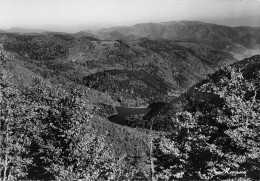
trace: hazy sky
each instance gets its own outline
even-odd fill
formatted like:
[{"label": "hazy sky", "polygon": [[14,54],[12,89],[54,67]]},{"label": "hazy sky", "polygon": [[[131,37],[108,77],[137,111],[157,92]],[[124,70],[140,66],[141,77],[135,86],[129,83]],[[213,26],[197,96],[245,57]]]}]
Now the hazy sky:
[{"label": "hazy sky", "polygon": [[96,28],[112,26],[132,25],[137,23],[150,22],[175,21],[182,20],[196,20],[228,25],[233,26],[247,25],[252,26],[260,26],[260,0],[0,0],[0,29],[5,29],[16,26],[22,27],[33,28],[58,29],[64,28],[68,31],[75,31],[87,28]]}]

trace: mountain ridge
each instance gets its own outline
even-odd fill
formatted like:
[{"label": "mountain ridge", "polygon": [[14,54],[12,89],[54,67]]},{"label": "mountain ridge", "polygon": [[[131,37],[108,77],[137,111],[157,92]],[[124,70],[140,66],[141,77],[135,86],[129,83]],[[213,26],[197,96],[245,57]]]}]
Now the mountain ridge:
[{"label": "mountain ridge", "polygon": [[28,33],[42,33],[46,31],[47,30],[41,29],[26,28],[18,27],[13,27],[7,30],[6,31],[6,32],[15,33],[19,33],[23,34]]},{"label": "mountain ridge", "polygon": [[132,40],[136,40],[142,38],[146,38],[158,40],[159,39],[175,41],[185,40],[192,41],[198,41],[207,45],[215,49],[223,51],[232,52],[237,58],[241,59],[255,55],[249,51],[257,51],[257,53],[260,53],[259,45],[260,43],[260,27],[247,27],[243,26],[237,27],[231,27],[223,25],[219,25],[210,23],[206,23],[198,21],[169,21],[171,22],[151,23],[141,23],[130,26],[105,28],[97,31],[92,31],[91,33],[100,39],[107,40],[115,40],[122,39],[127,41]]}]

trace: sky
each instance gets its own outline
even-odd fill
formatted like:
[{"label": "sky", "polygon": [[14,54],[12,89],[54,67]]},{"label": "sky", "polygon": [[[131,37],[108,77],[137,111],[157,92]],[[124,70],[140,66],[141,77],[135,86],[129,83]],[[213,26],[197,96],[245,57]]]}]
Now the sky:
[{"label": "sky", "polygon": [[208,22],[232,26],[260,26],[260,0],[0,0],[0,29],[8,29],[12,27],[37,28],[51,30],[74,32],[85,29],[96,29],[104,27],[119,26],[130,26],[138,23],[176,21],[185,20],[192,20]]}]

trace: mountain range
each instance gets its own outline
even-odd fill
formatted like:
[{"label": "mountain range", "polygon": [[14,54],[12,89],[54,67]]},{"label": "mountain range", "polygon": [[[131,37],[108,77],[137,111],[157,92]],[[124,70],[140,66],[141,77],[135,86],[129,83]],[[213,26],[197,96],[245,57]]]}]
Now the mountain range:
[{"label": "mountain range", "polygon": [[[117,40],[119,39],[128,41],[129,40],[136,40],[142,38],[147,38],[156,40],[187,41],[197,41],[209,46],[213,48],[218,50],[231,52],[238,59],[242,59],[246,57],[259,53],[259,46],[260,42],[259,27],[247,27],[243,26],[239,27],[230,27],[222,25],[213,24],[196,21],[169,21],[171,22],[151,23],[144,23],[138,24],[131,26],[117,26],[109,28],[105,28],[98,30],[93,31],[89,30],[84,31],[80,31],[74,34],[78,36],[85,36],[92,37],[96,39],[105,40]],[[31,29],[16,27],[4,31],[6,32],[19,33],[23,34],[38,33],[48,33],[48,31],[41,29]]]},{"label": "mountain range", "polygon": [[[179,95],[196,83],[204,79],[210,74],[221,68],[247,57],[255,54],[260,53],[260,28],[252,27],[231,27],[194,21],[170,21],[172,22],[152,23],[146,23],[138,24],[128,27],[121,26],[101,29],[96,31],[83,31],[73,34],[58,32],[50,32],[38,29],[12,28],[0,34],[4,50],[9,53],[13,53],[28,64],[31,64],[30,69],[37,74],[41,72],[41,76],[59,82],[60,80],[52,77],[59,76],[61,80],[65,79],[77,84],[86,86],[109,95],[118,104],[126,106],[139,106],[149,104],[161,99],[167,101]],[[158,81],[151,82],[148,77]],[[157,94],[157,98],[151,95]],[[131,84],[126,86],[127,82]]]},{"label": "mountain range", "polygon": [[185,41],[197,41],[209,46],[213,48],[218,50],[232,52],[237,58],[241,59],[252,55],[255,53],[250,53],[250,50],[259,52],[259,47],[260,39],[259,28],[255,27],[231,27],[195,21],[171,21],[173,22],[151,23],[146,23],[138,24],[128,27],[115,27],[103,29],[96,31],[88,31],[90,37],[91,34],[101,39],[108,40],[114,40],[118,39],[133,40],[145,37],[152,39],[159,40],[170,40],[174,41],[178,40]]},{"label": "mountain range", "polygon": [[[177,170],[183,170],[184,179],[191,180],[205,178],[219,179],[227,177],[220,175],[212,175],[211,162],[220,163],[235,172],[247,170],[250,178],[258,178],[256,170],[260,168],[254,148],[258,148],[259,125],[255,116],[259,114],[258,110],[259,90],[259,58],[256,54],[260,53],[260,28],[246,27],[231,27],[192,21],[181,21],[179,22],[145,23],[127,27],[117,27],[107,28],[95,31],[81,31],[75,34],[16,28],[0,32],[0,80],[23,91],[34,90],[34,85],[43,86],[52,92],[44,94],[44,106],[37,106],[41,109],[52,106],[59,109],[59,105],[54,104],[56,92],[54,88],[69,95],[81,95],[72,103],[64,98],[63,110],[70,110],[69,106],[82,101],[87,106],[92,128],[100,135],[106,135],[106,145],[110,145],[118,158],[126,155],[131,162],[140,167],[143,173],[150,172],[148,161],[151,149],[149,141],[150,137],[154,135],[156,164],[158,173],[164,167],[169,170],[176,166]],[[129,117],[127,125],[122,126],[109,121],[108,117],[117,114],[116,107],[131,108],[149,107],[150,111],[145,115]],[[247,116],[246,128],[235,122],[240,118],[244,120],[244,112]],[[47,112],[52,120],[64,120],[56,110],[55,119]],[[180,175],[174,172],[170,178],[178,180]],[[249,159],[242,164],[241,158],[245,153]],[[40,93],[36,92],[34,96],[42,102]],[[246,146],[240,145],[239,140],[244,142]],[[31,99],[30,94],[26,94],[27,98]],[[206,159],[204,154],[211,156]],[[166,145],[167,150],[161,150]],[[201,172],[210,174],[205,176]],[[249,106],[254,105],[254,110]]]}]

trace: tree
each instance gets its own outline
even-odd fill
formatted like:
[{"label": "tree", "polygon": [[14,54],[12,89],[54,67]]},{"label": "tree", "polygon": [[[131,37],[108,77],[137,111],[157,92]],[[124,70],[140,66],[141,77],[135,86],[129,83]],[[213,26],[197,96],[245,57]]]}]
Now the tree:
[{"label": "tree", "polygon": [[[157,156],[159,161],[157,169],[158,173],[162,178],[173,179],[230,179],[234,178],[251,179],[255,179],[259,178],[260,164],[260,142],[259,138],[260,120],[260,103],[257,97],[259,86],[259,75],[254,79],[245,79],[241,71],[237,69],[225,69],[225,76],[218,80],[211,79],[201,87],[199,89],[202,93],[211,94],[218,97],[220,104],[209,109],[199,106],[194,103],[186,111],[177,113],[172,119],[174,126],[171,133],[161,140],[157,150]],[[216,103],[206,102],[204,104],[211,105]]]},{"label": "tree", "polygon": [[84,101],[84,98],[86,93],[80,89],[75,89],[71,92],[67,92],[58,86],[52,86],[49,84],[40,80],[36,80],[34,86],[28,91],[28,96],[45,107],[45,109],[41,109],[38,113],[43,116],[40,121],[38,126],[41,130],[35,142],[37,150],[34,150],[34,155],[39,158],[40,162],[45,165],[45,169],[54,176],[56,180],[72,180],[76,179],[97,180],[122,180],[126,178],[130,178],[134,176],[135,171],[129,172],[125,171],[130,169],[126,164],[124,157],[118,160],[110,147],[106,142],[105,135],[100,135],[92,128],[91,121],[92,116],[91,112],[92,106]]},{"label": "tree", "polygon": [[[93,128],[91,124],[91,105],[87,103],[83,100],[85,93],[78,89],[68,92],[63,89],[59,86],[54,86],[40,79],[36,78],[32,87],[22,87],[18,88],[4,80],[1,79],[0,86],[0,104],[1,108],[0,113],[1,132],[0,139],[0,177],[4,181],[18,179],[42,179],[71,180],[75,179],[98,180],[128,180],[135,176],[136,170],[128,166],[124,156],[119,160],[105,140],[105,135],[99,135]],[[48,175],[48,178],[43,177]]]},{"label": "tree", "polygon": [[[259,83],[260,74],[258,73],[255,78],[251,79],[245,79],[240,69],[231,68],[226,70],[226,71],[230,72],[230,78],[224,77],[215,83],[211,82],[204,86],[202,90],[206,91],[210,91],[219,96],[225,103],[223,109],[223,113],[218,115],[216,119],[218,123],[223,124],[227,127],[224,131],[224,133],[233,147],[232,154],[229,153],[224,155],[228,161],[228,165],[223,169],[227,170],[223,173],[226,175],[243,175],[246,177],[255,178],[259,178],[260,164],[260,141],[259,137],[260,125],[260,101],[256,98],[259,91]],[[219,174],[223,174],[222,170]]]},{"label": "tree", "polygon": [[9,83],[4,80],[0,79],[0,121],[1,125],[0,130],[0,169],[1,177],[3,181],[9,180],[13,178],[18,178],[25,177],[27,173],[26,171],[27,167],[32,161],[32,157],[27,154],[31,143],[32,139],[37,131],[34,126],[35,116],[37,114],[36,110],[38,106],[36,103],[28,101],[25,97],[19,90]]}]

